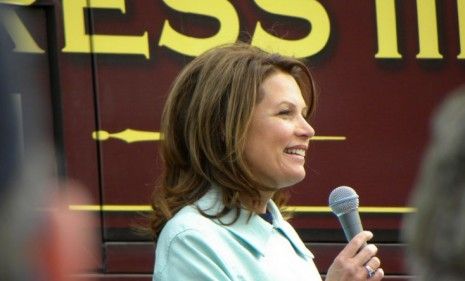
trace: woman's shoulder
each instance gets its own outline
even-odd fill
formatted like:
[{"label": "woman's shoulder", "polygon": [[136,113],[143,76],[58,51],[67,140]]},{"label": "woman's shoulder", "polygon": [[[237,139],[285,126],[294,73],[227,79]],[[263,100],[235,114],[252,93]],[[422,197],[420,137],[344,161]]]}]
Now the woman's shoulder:
[{"label": "woman's shoulder", "polygon": [[214,222],[202,215],[199,211],[195,205],[189,205],[184,207],[175,214],[172,218],[167,221],[160,234],[160,237],[170,237],[172,238],[180,233],[190,230],[194,231],[199,230],[199,231],[206,228],[210,228],[214,227]]},{"label": "woman's shoulder", "polygon": [[205,213],[202,213],[198,208],[202,208],[196,204],[192,204],[184,207],[180,210],[169,220],[167,222],[163,228],[158,238],[158,242],[163,241],[170,241],[177,237],[181,236],[190,235],[195,235],[202,236],[207,234],[210,235],[224,231],[223,227],[216,222],[215,220],[205,216]]},{"label": "woman's shoulder", "polygon": [[[178,270],[182,265],[178,263],[190,264],[193,268],[201,267],[208,264],[210,259],[218,260],[217,255],[223,252],[227,249],[223,237],[223,228],[211,219],[202,215],[195,205],[190,205],[184,207],[166,223],[159,236],[156,244],[155,275],[160,276],[170,275],[170,280],[178,279],[176,274],[183,274]],[[202,262],[202,258],[207,260]],[[205,269],[207,273],[209,269]],[[183,280],[186,278],[178,278]]]},{"label": "woman's shoulder", "polygon": [[212,188],[207,193],[194,203],[183,207],[165,224],[158,238],[158,243],[169,244],[177,238],[190,239],[204,238],[207,236],[214,240],[224,240],[223,235],[226,230],[223,224],[216,219],[207,216],[215,216],[223,211],[224,207],[221,201],[221,194],[217,188]]}]

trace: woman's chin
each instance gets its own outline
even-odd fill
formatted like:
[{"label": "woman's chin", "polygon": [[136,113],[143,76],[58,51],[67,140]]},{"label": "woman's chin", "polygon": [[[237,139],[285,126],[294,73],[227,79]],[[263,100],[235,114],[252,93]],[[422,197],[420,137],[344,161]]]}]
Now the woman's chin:
[{"label": "woman's chin", "polygon": [[305,172],[299,172],[301,173],[296,173],[289,176],[284,179],[283,179],[276,185],[278,189],[289,187],[299,183],[303,180],[305,179]]}]

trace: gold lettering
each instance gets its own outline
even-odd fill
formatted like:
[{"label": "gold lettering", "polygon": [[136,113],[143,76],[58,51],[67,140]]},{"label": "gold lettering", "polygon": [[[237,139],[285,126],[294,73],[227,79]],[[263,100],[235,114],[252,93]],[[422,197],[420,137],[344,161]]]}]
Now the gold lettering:
[{"label": "gold lettering", "polygon": [[295,0],[291,1],[261,0],[255,0],[256,4],[265,11],[275,14],[300,18],[308,21],[311,25],[311,32],[303,38],[295,40],[287,40],[279,38],[266,32],[258,20],[252,40],[252,44],[260,47],[268,51],[281,53],[282,54],[301,58],[311,56],[322,50],[327,44],[330,34],[330,23],[328,15],[324,7],[319,2],[312,0]]},{"label": "gold lettering", "polygon": [[457,0],[458,19],[459,29],[460,50],[460,52],[457,57],[459,59],[465,59],[465,0]]},{"label": "gold lettering", "polygon": [[376,19],[377,29],[378,51],[375,55],[375,58],[402,58],[402,56],[398,50],[398,41],[397,30],[396,13],[395,0],[376,0],[375,4],[376,6]]},{"label": "gold lettering", "polygon": [[439,52],[438,33],[437,23],[436,6],[436,0],[417,0],[417,9],[419,40],[419,52],[416,56],[416,58],[425,59],[439,59],[443,57]]},{"label": "gold lettering", "polygon": [[162,30],[159,42],[159,46],[164,46],[182,54],[190,56],[197,56],[209,49],[215,46],[227,43],[231,43],[237,40],[239,33],[239,18],[233,5],[228,0],[218,0],[214,1],[200,0],[193,1],[191,0],[164,0],[164,2],[174,10],[185,13],[191,13],[213,17],[217,19],[220,23],[220,29],[215,35],[208,38],[198,38],[187,36],[176,31],[170,24],[168,20],[165,20]]},{"label": "gold lettering", "polygon": [[64,52],[91,53],[91,52],[105,54],[142,54],[148,59],[149,57],[148,36],[146,31],[140,36],[106,35],[89,35],[85,33],[84,8],[95,8],[116,9],[120,10],[124,15],[125,11],[125,0],[62,0],[63,11],[65,42]]},{"label": "gold lettering", "polygon": [[[12,50],[16,52],[33,53],[45,53],[45,51],[39,47],[26,27],[17,14],[13,9],[8,8],[4,8],[1,12],[0,16],[3,23],[15,46],[16,47]],[[10,4],[13,1],[7,1],[6,3]],[[26,5],[24,0],[22,4]],[[5,2],[0,1],[1,4]],[[21,1],[15,1],[19,3]]]},{"label": "gold lettering", "polygon": [[0,0],[0,3],[7,4],[17,5],[24,6],[28,6],[34,3],[37,0]]}]

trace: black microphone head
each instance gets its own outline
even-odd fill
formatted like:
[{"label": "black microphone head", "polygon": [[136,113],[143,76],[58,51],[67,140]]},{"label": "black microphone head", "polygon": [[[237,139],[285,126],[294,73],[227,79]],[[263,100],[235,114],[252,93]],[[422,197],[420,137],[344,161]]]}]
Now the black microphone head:
[{"label": "black microphone head", "polygon": [[350,187],[346,186],[341,186],[336,188],[330,193],[329,200],[329,205],[333,213],[339,216],[346,214],[354,210],[357,210],[359,206],[359,197],[355,190]]}]

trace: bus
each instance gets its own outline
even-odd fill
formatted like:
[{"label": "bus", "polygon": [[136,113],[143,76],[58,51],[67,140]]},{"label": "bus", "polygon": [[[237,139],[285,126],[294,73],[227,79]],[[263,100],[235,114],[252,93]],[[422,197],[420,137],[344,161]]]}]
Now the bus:
[{"label": "bus", "polygon": [[5,15],[0,30],[8,35],[8,53],[18,62],[28,63],[36,75],[15,78],[15,94],[19,113],[31,106],[32,97],[41,96],[45,108],[48,133],[54,144],[57,176],[83,183],[91,198],[90,202],[73,204],[68,207],[75,212],[94,212],[100,221],[99,235],[101,259],[93,271],[79,274],[81,280],[147,281],[152,279],[155,240],[134,230],[150,209],[150,197],[161,170],[158,150],[160,114],[171,83],[182,67],[204,51],[221,44],[244,41],[268,51],[297,57],[305,62],[315,78],[319,92],[317,110],[311,122],[317,133],[311,140],[306,179],[292,188],[289,208],[294,216],[289,220],[316,257],[315,261],[322,275],[345,244],[344,234],[328,205],[328,196],[334,188],[344,185],[354,188],[360,197],[360,213],[364,228],[373,231],[387,280],[412,280],[404,265],[404,246],[401,235],[403,217],[416,210],[409,207],[409,199],[429,136],[430,120],[435,109],[450,92],[465,82],[465,0],[443,1],[428,0],[406,1],[384,0],[357,1],[319,0],[256,0],[252,1],[202,0],[0,0]]}]

